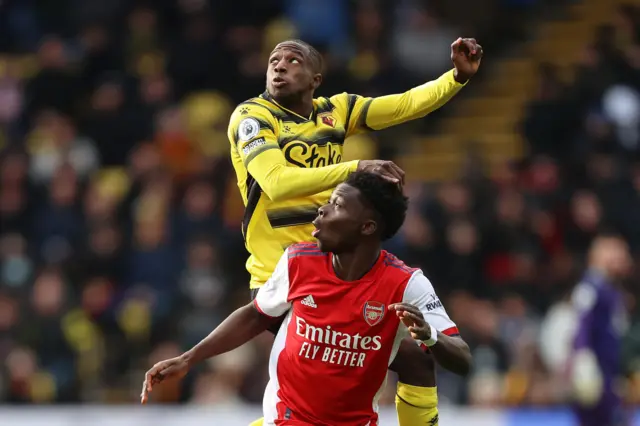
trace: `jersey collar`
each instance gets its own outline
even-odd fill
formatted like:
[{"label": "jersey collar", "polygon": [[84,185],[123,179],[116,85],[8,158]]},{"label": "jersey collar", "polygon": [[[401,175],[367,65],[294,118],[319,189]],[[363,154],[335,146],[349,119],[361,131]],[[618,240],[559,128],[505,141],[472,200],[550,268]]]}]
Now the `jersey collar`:
[{"label": "jersey collar", "polygon": [[367,280],[371,280],[375,278],[378,273],[379,269],[383,266],[385,257],[385,252],[381,249],[377,259],[372,266],[361,278],[353,281],[346,281],[341,279],[336,273],[334,268],[333,259],[333,253],[329,253],[329,256],[327,256],[328,262],[328,267],[333,277],[338,281],[344,283],[356,283],[361,282]]},{"label": "jersey collar", "polygon": [[266,89],[261,96],[261,97],[277,106],[280,109],[287,114],[289,118],[297,124],[300,124],[309,121],[315,121],[317,112],[316,111],[316,107],[315,103],[314,103],[312,112],[310,116],[306,118],[282,106],[271,96]]}]

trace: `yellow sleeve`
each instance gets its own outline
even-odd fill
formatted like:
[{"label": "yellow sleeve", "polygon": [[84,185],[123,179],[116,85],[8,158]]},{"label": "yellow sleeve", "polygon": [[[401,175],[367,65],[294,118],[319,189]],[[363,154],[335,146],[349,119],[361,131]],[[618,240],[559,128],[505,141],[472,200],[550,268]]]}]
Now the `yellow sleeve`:
[{"label": "yellow sleeve", "polygon": [[458,93],[464,85],[454,81],[454,70],[450,70],[437,79],[411,89],[407,92],[373,98],[368,98],[356,95],[338,95],[332,98],[332,102],[339,104],[345,102],[346,116],[347,136],[369,130],[379,130],[423,117],[442,106]]},{"label": "yellow sleeve", "polygon": [[267,109],[259,105],[249,104],[241,104],[232,114],[228,131],[228,136],[233,150],[237,152],[248,172],[258,183],[266,195],[273,201],[277,201],[316,194],[325,190],[333,188],[346,179],[350,173],[356,170],[359,161],[353,161],[316,168],[300,168],[288,164],[278,143],[277,134],[279,133],[277,121]]}]

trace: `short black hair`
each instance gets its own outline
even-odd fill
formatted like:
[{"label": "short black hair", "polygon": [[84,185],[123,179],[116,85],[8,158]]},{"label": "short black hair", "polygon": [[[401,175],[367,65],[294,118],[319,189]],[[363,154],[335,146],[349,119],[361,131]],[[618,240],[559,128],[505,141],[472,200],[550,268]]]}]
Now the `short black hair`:
[{"label": "short black hair", "polygon": [[408,198],[404,195],[400,186],[386,180],[379,175],[363,171],[356,171],[349,175],[345,183],[350,186],[358,189],[364,202],[376,212],[381,222],[381,239],[384,241],[394,236],[398,231],[404,222],[408,206]]},{"label": "short black hair", "polygon": [[284,43],[290,43],[299,45],[309,51],[309,58],[311,61],[311,65],[314,71],[318,73],[322,73],[324,66],[324,61],[322,56],[318,50],[308,43],[302,40],[298,39],[292,39],[281,42]]}]

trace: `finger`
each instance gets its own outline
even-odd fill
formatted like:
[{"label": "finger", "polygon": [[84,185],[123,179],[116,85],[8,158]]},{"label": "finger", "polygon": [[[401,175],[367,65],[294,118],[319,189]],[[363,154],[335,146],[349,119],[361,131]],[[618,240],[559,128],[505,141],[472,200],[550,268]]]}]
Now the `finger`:
[{"label": "finger", "polygon": [[153,370],[155,369],[151,369],[146,373],[144,382],[146,386],[145,387],[145,391],[147,392],[151,392],[152,390],[154,377]]},{"label": "finger", "polygon": [[475,55],[476,53],[476,46],[475,42],[472,42],[471,39],[466,39],[463,41],[466,52],[471,55]]},{"label": "finger", "polygon": [[460,48],[462,45],[462,38],[458,38],[451,46],[453,52],[458,53],[459,53],[460,49]]},{"label": "finger", "polygon": [[421,312],[416,306],[409,304],[403,303],[399,303],[397,304],[396,305],[395,310],[406,311],[414,313],[420,316]]},{"label": "finger", "polygon": [[403,169],[393,162],[390,162],[390,167],[393,168],[399,178],[401,183],[404,185],[405,181],[405,173]]},{"label": "finger", "polygon": [[405,310],[405,308],[410,307],[410,305],[405,303],[399,302],[401,303],[395,303],[390,305],[389,308],[389,309],[398,311],[399,310]]},{"label": "finger", "polygon": [[409,319],[416,325],[420,327],[424,325],[425,324],[425,320],[419,315],[417,315],[411,312],[404,312],[403,315],[404,318]]},{"label": "finger", "polygon": [[148,399],[147,384],[146,379],[143,383],[143,386],[141,394],[141,404],[146,404],[146,403]]},{"label": "finger", "polygon": [[393,176],[399,182],[403,181],[402,180],[402,176],[400,172],[394,167],[392,162],[388,162],[383,165],[383,167],[386,172],[389,176]]},{"label": "finger", "polygon": [[401,317],[399,320],[404,326],[408,328],[411,327],[416,326],[416,325],[412,319],[408,318]]},{"label": "finger", "polygon": [[476,51],[475,58],[479,61],[482,59],[484,51],[481,45],[477,45],[476,47]]},{"label": "finger", "polygon": [[399,181],[394,175],[382,168],[375,173],[377,174],[387,181],[398,185]]}]

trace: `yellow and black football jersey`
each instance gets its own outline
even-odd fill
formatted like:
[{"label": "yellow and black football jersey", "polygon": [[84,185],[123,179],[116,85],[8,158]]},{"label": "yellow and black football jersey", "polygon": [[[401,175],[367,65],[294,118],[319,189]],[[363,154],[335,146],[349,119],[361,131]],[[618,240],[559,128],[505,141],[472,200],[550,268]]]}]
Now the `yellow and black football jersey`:
[{"label": "yellow and black football jersey", "polygon": [[312,115],[303,117],[281,106],[266,92],[239,105],[232,114],[228,130],[232,162],[237,175],[239,187],[246,207],[242,227],[247,249],[251,254],[246,266],[251,275],[251,288],[258,288],[269,278],[285,248],[294,243],[313,240],[311,223],[319,206],[327,201],[332,190],[357,168],[357,161],[342,162],[343,145],[347,137],[360,132],[385,128],[424,116],[443,105],[457,93],[462,86],[453,79],[453,69],[437,79],[400,94],[371,98],[344,93],[333,96],[314,99]]}]

